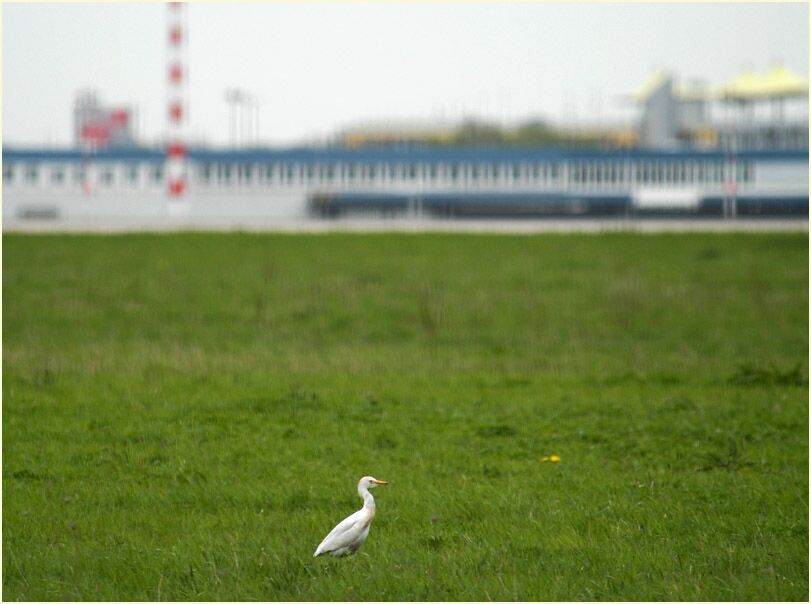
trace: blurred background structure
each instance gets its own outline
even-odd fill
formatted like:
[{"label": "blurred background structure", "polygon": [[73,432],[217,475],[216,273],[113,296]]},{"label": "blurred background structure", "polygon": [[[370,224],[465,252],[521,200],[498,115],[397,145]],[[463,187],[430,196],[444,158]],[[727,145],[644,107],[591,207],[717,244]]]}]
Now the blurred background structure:
[{"label": "blurred background structure", "polygon": [[90,150],[104,148],[118,148],[135,146],[136,142],[132,126],[133,122],[133,110],[129,107],[106,107],[101,104],[95,92],[86,90],[79,93],[76,98],[74,106],[74,143],[77,148]]},{"label": "blurred background structure", "polygon": [[[187,6],[170,2],[165,9],[167,27],[165,91],[167,110],[162,140],[150,142],[139,136],[137,101],[107,107],[102,93],[92,88],[80,89],[74,100],[72,147],[14,145],[3,140],[4,225],[8,228],[51,226],[258,226],[353,215],[417,218],[595,216],[637,218],[653,215],[687,217],[785,216],[808,217],[808,82],[784,63],[775,61],[761,73],[748,67],[724,81],[710,82],[695,78],[681,79],[672,71],[657,69],[637,88],[613,100],[622,111],[607,111],[601,95],[595,96],[587,116],[578,117],[573,109],[560,118],[495,119],[464,110],[432,117],[364,119],[336,129],[320,140],[282,146],[262,143],[259,125],[263,102],[243,85],[226,88],[221,97],[228,107],[228,146],[213,146],[189,132],[190,101]],[[197,65],[196,77],[206,78],[206,65]]]},{"label": "blurred background structure", "polygon": [[700,82],[680,83],[671,75],[662,71],[656,72],[633,96],[642,109],[638,128],[639,142],[642,146],[662,148],[684,146],[703,148],[734,146],[741,149],[799,149],[808,147],[808,115],[807,110],[808,84],[784,65],[776,63],[763,75],[747,69],[727,82],[710,88]]}]

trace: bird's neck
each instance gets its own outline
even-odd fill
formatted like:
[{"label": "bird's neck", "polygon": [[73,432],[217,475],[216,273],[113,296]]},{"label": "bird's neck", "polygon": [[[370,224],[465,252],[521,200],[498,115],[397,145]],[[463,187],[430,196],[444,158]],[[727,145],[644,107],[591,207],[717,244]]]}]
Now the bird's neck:
[{"label": "bird's neck", "polygon": [[363,507],[370,510],[374,513],[375,507],[375,502],[374,498],[370,492],[366,489],[363,488],[358,491],[361,498],[363,499],[364,503]]}]

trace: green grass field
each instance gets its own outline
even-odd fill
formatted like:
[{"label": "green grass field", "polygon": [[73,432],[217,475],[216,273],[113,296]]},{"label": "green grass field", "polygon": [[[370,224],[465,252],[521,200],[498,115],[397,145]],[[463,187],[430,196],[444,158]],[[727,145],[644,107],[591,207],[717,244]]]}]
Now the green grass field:
[{"label": "green grass field", "polygon": [[[808,234],[574,235],[533,236],[168,234],[107,236],[3,235],[3,598],[17,600],[808,600]],[[354,484],[366,473],[392,482],[376,491],[378,515],[367,542],[354,559],[312,559],[313,550],[334,524],[360,506]]]}]

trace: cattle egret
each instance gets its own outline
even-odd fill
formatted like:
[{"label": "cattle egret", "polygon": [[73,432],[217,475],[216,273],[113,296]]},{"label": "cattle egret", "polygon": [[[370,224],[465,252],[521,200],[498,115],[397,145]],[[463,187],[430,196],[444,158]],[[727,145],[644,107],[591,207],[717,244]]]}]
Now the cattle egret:
[{"label": "cattle egret", "polygon": [[340,522],[324,539],[314,553],[314,557],[326,554],[334,556],[342,556],[346,554],[354,554],[367,538],[371,524],[375,516],[375,501],[368,489],[387,484],[387,481],[379,480],[369,476],[364,476],[358,483],[357,491],[364,503],[363,507]]}]

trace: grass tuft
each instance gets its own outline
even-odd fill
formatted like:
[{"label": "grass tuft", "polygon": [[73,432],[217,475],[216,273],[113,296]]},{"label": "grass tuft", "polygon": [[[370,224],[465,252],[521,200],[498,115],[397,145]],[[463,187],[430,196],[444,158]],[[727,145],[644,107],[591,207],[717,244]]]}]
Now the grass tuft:
[{"label": "grass tuft", "polygon": [[797,363],[793,368],[783,371],[774,366],[766,367],[768,368],[757,367],[750,364],[744,364],[740,365],[735,373],[730,377],[730,382],[735,384],[749,386],[780,385],[796,385],[800,386],[808,384],[808,380],[801,374],[801,364]]}]

